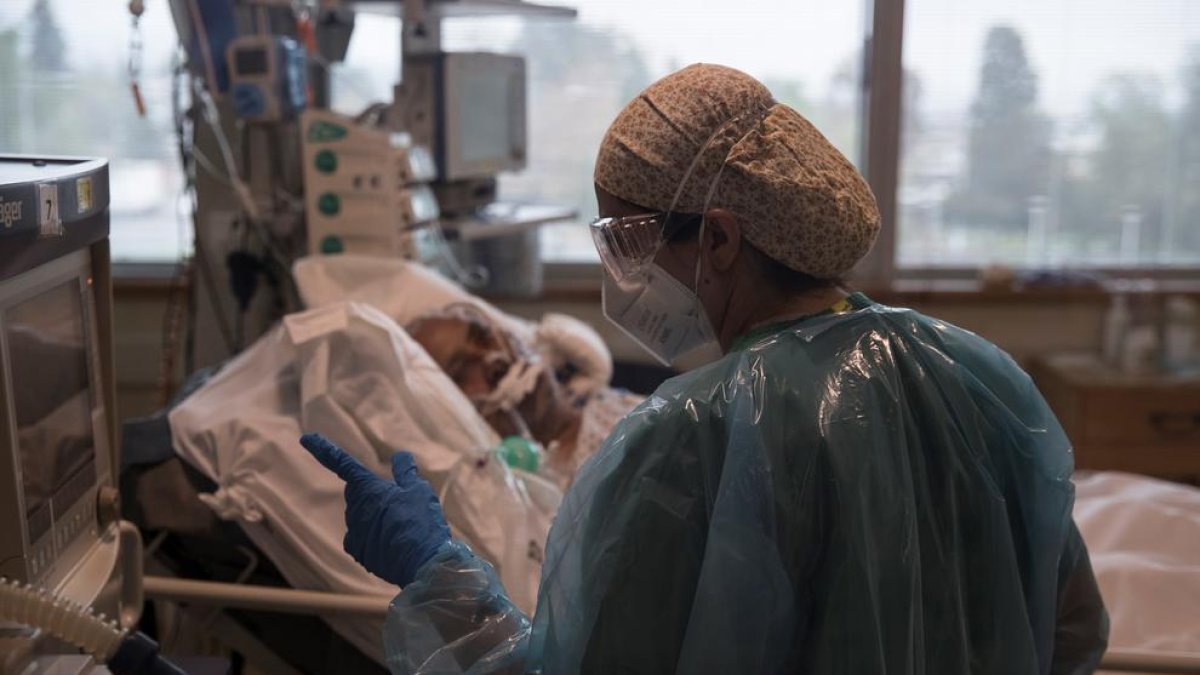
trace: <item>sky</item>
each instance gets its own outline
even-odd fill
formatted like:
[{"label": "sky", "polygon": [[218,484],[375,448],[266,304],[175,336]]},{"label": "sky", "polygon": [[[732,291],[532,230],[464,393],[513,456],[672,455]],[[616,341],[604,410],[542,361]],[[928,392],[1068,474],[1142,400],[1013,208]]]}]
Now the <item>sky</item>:
[{"label": "sky", "polygon": [[[1189,44],[1200,44],[1200,0],[908,0],[904,63],[921,77],[925,105],[933,110],[962,110],[969,101],[977,84],[981,46],[988,27],[1002,22],[1015,26],[1025,38],[1029,56],[1042,81],[1042,105],[1053,114],[1066,115],[1083,111],[1094,86],[1111,72],[1141,72],[1158,74],[1169,85],[1179,71]],[[761,78],[792,79],[805,82],[810,92],[821,94],[835,70],[861,47],[865,25],[861,0],[613,0],[579,0],[571,4],[584,24],[619,31],[633,39],[657,72],[698,60],[735,66]],[[67,36],[72,63],[119,68],[126,59],[130,21],[125,0],[51,0],[56,15]],[[147,10],[143,20],[147,62],[167,62],[174,33],[167,0],[146,0]],[[394,63],[396,49],[389,19],[365,19],[353,46],[357,59],[367,63]],[[507,19],[485,19],[469,24],[468,34],[512,35],[513,22]],[[1,0],[0,29],[25,17],[33,0]]]}]

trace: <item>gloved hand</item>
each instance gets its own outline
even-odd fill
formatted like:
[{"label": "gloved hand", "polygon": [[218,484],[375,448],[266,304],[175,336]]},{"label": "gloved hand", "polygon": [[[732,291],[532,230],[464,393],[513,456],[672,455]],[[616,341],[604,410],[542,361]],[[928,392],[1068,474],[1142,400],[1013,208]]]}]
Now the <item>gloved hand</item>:
[{"label": "gloved hand", "polygon": [[367,570],[384,580],[402,587],[412,582],[418,571],[451,537],[441,506],[430,484],[419,476],[412,454],[401,451],[392,456],[393,483],[378,477],[339,447],[319,434],[306,434],[300,440],[302,446],[322,464],[346,482],[345,492],[347,533],[344,539],[344,549]]}]

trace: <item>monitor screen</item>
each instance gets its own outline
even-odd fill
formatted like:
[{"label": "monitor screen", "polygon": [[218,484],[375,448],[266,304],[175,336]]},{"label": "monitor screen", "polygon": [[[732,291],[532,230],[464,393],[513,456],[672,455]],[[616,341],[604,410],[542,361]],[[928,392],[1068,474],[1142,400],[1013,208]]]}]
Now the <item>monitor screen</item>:
[{"label": "monitor screen", "polygon": [[253,48],[249,49],[241,49],[235,52],[235,69],[238,75],[260,75],[267,74],[269,70],[268,55],[266,48]]},{"label": "monitor screen", "polygon": [[25,497],[25,512],[31,543],[47,532],[55,519],[87,492],[96,481],[95,448],[92,421],[93,398],[88,357],[83,294],[78,279],[73,279],[10,307],[4,314],[4,330],[8,348],[22,480]]},{"label": "monitor screen", "polygon": [[508,163],[514,146],[513,132],[514,128],[513,89],[521,83],[511,72],[482,69],[465,69],[454,83],[457,87],[462,104],[459,111],[457,136],[460,140],[460,159],[466,163],[491,162]]}]

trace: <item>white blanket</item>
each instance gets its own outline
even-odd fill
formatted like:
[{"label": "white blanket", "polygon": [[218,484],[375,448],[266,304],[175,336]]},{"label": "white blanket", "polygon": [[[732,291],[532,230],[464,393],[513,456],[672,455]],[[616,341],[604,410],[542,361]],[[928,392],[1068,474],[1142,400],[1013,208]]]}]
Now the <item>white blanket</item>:
[{"label": "white blanket", "polygon": [[567,386],[574,394],[585,395],[608,388],[613,370],[611,353],[594,328],[570,316],[550,313],[543,316],[539,324],[508,315],[422,264],[397,259],[350,255],[303,257],[295,263],[292,271],[305,306],[311,309],[347,301],[361,302],[378,309],[403,327],[423,316],[452,304],[467,304],[476,308],[493,323],[545,356],[552,368],[559,369],[569,363],[576,375]]},{"label": "white blanket", "polygon": [[477,308],[486,316],[518,337],[521,341],[531,344],[535,338],[535,328],[532,323],[504,313],[433,270],[420,264],[399,259],[354,255],[304,257],[294,262],[292,273],[306,308],[318,308],[347,301],[359,302],[376,308],[402,326],[418,318],[452,304],[468,304]]},{"label": "white blanket", "polygon": [[1077,474],[1075,517],[1088,549],[1111,621],[1110,648],[1185,652],[1200,655],[1200,489],[1128,474],[1107,473]]},{"label": "white blanket", "polygon": [[[326,434],[378,475],[390,477],[390,455],[399,448],[413,452],[422,471],[442,497],[452,531],[494,565],[516,603],[530,613],[535,603],[544,542],[562,493],[540,477],[510,470],[490,452],[500,440],[449,378],[396,323],[372,307],[347,302],[289,316],[172,412],[170,422],[176,452],[220,486],[214,494],[201,497],[223,518],[236,520],[295,588],[393,596],[399,590],[370,575],[342,551],[344,501],[341,480],[323,468],[297,444],[299,436],[308,431]],[[330,618],[331,625],[366,654],[382,660],[379,622]]]}]

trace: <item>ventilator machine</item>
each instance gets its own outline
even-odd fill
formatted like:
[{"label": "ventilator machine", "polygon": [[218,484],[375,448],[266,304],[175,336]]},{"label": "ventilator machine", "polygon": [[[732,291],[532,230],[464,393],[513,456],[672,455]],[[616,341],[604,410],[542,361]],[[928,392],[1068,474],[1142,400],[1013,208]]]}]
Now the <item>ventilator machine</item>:
[{"label": "ventilator machine", "polygon": [[112,349],[112,304],[108,239],[108,162],[97,159],[0,156],[0,200],[5,216],[0,234],[0,649],[0,673],[29,675],[120,672],[182,673],[156,657],[157,646],[134,630],[142,610],[141,538],[136,528],[121,520],[118,497]]}]

